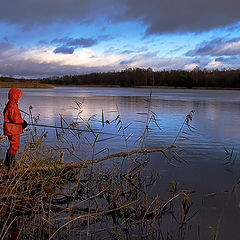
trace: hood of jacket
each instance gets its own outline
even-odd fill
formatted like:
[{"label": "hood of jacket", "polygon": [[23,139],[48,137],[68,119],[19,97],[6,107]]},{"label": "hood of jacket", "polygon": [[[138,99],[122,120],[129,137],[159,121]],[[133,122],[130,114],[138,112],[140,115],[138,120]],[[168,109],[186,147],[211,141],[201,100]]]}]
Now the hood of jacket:
[{"label": "hood of jacket", "polygon": [[18,103],[19,99],[21,98],[22,94],[21,90],[17,88],[11,88],[8,95],[9,100],[14,101],[12,102]]}]

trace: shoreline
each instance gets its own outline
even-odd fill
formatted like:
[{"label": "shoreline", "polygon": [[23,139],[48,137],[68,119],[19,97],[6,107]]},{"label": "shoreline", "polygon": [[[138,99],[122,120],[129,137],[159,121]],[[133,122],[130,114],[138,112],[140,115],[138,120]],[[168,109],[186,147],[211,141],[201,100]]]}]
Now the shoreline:
[{"label": "shoreline", "polygon": [[0,88],[45,88],[64,87],[94,87],[105,88],[103,87],[110,88],[136,88],[155,89],[174,89],[203,90],[240,90],[240,88],[231,88],[211,87],[194,87],[190,88],[186,87],[182,87],[164,86],[137,86],[133,87],[131,86],[121,87],[120,85],[116,85],[88,84],[81,85],[69,84],[51,84],[47,83],[31,82],[0,82]]},{"label": "shoreline", "polygon": [[141,88],[164,89],[187,89],[192,90],[190,89],[197,90],[240,90],[240,88],[230,88],[212,87],[194,87],[190,88],[186,87],[181,87],[163,86],[144,86],[126,87],[122,87],[119,85],[84,85],[80,85],[62,84],[54,84],[55,87],[90,87],[100,87],[117,88]]},{"label": "shoreline", "polygon": [[33,82],[0,82],[0,88],[54,88],[54,85],[52,84],[43,83]]}]

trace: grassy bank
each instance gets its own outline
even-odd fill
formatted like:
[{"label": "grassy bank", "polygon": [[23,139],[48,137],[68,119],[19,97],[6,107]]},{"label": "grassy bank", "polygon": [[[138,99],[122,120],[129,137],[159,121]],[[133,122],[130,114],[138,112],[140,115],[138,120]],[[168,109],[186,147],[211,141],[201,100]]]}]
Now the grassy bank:
[{"label": "grassy bank", "polygon": [[54,88],[54,85],[53,84],[49,84],[36,82],[0,82],[0,88]]}]

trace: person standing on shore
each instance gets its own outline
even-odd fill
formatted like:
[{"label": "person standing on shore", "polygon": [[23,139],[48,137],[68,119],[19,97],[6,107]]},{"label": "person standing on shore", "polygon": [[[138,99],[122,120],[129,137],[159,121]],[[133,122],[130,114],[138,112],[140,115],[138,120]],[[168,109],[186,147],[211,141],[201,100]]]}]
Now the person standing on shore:
[{"label": "person standing on shore", "polygon": [[6,135],[7,136],[10,143],[10,146],[6,154],[6,157],[4,163],[8,168],[15,162],[16,154],[19,149],[20,141],[20,134],[23,133],[23,129],[27,127],[27,123],[21,116],[20,112],[18,108],[18,102],[22,95],[22,93],[20,89],[16,88],[11,88],[8,94],[8,98],[9,100],[4,110],[4,135]]}]

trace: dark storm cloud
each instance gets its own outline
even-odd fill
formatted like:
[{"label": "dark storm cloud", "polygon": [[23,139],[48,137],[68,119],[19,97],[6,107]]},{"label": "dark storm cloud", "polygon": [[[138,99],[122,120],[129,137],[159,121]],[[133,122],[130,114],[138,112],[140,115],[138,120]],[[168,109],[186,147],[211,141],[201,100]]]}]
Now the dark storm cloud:
[{"label": "dark storm cloud", "polygon": [[155,34],[167,32],[196,32],[208,30],[218,27],[228,26],[237,22],[240,20],[239,10],[240,8],[240,1],[234,0],[181,0],[131,0],[114,0],[114,4],[112,0],[82,0],[84,1],[74,0],[63,1],[55,0],[20,0],[1,0],[0,15],[0,21],[11,23],[21,23],[30,26],[34,23],[41,24],[48,24],[58,22],[67,23],[75,21],[89,23],[94,22],[99,17],[103,17],[113,22],[133,20],[140,20],[147,28],[147,34]]},{"label": "dark storm cloud", "polygon": [[56,44],[60,43],[66,45],[64,46],[81,47],[87,48],[85,47],[90,47],[97,44],[99,42],[95,39],[89,38],[75,38],[77,39],[70,38],[64,37],[66,38],[56,39],[52,40],[51,43],[58,43]]},{"label": "dark storm cloud", "polygon": [[103,14],[111,14],[112,10],[111,0],[85,0],[81,1],[77,0],[70,0],[66,1],[60,0],[34,0],[36,1],[28,0],[10,0],[1,0],[0,11],[0,21],[11,23],[23,23],[27,26],[38,23],[41,24],[50,24],[56,22],[68,23],[70,21],[90,21],[95,17],[100,16]]},{"label": "dark storm cloud", "polygon": [[73,53],[75,49],[71,47],[67,47],[64,46],[60,47],[59,47],[54,50],[55,55],[56,54],[60,53],[65,54],[73,54]]},{"label": "dark storm cloud", "polygon": [[125,13],[121,16],[119,20],[134,19],[138,19],[148,26],[147,33],[151,34],[169,32],[183,32],[187,31],[192,32],[198,32],[229,25],[235,23],[240,20],[239,10],[240,6],[240,1],[234,0],[201,0],[203,1],[195,0],[155,0],[120,0],[126,7]]},{"label": "dark storm cloud", "polygon": [[191,50],[186,53],[186,56],[225,56],[240,55],[240,38],[226,39],[222,39],[218,38],[211,41],[206,41],[197,46],[195,49]]},{"label": "dark storm cloud", "polygon": [[65,37],[63,38],[57,38],[51,41],[52,44],[64,44],[61,46],[56,48],[54,51],[55,54],[59,53],[68,54],[72,54],[76,48],[82,47],[85,48],[90,47],[97,44],[99,42],[95,39],[89,38],[71,38]]},{"label": "dark storm cloud", "polygon": [[179,32],[183,32],[187,31],[192,32],[198,32],[229,25],[235,23],[240,20],[239,10],[240,8],[240,1],[232,0],[192,0],[147,0],[118,0],[126,6],[125,14],[121,16],[120,20],[133,19],[138,19],[148,26],[147,33]]}]

